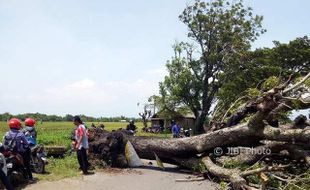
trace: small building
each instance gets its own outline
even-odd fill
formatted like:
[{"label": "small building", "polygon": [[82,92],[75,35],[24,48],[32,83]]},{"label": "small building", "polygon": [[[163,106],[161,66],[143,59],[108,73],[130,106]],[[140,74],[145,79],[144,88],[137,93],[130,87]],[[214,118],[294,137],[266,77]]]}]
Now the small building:
[{"label": "small building", "polygon": [[192,114],[186,114],[184,115],[177,112],[173,112],[172,114],[169,114],[169,116],[164,116],[166,115],[156,113],[150,118],[151,124],[152,127],[169,128],[172,120],[176,121],[182,128],[187,129],[193,129],[195,124],[195,116]]},{"label": "small building", "polygon": [[185,129],[194,129],[195,123],[195,116],[192,114],[185,114],[187,115],[182,115],[174,120],[178,123],[179,123],[179,125]]}]

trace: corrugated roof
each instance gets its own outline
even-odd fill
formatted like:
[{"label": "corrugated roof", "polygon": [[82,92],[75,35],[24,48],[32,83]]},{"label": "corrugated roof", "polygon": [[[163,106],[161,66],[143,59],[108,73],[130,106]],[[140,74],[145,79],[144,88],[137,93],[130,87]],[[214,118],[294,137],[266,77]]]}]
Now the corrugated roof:
[{"label": "corrugated roof", "polygon": [[[174,111],[170,113],[171,116],[172,114],[174,118],[182,117],[187,118],[195,118],[195,115],[192,113],[182,114],[178,112]],[[165,117],[163,113],[156,113],[149,119],[154,120],[165,119]]]}]

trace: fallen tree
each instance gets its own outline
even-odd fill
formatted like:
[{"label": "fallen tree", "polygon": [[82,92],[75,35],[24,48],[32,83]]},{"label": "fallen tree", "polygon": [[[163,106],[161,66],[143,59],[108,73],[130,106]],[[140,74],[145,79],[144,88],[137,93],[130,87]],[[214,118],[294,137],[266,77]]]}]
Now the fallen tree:
[{"label": "fallen tree", "polygon": [[[220,180],[228,181],[233,189],[265,189],[270,185],[268,181],[274,180],[281,181],[281,183],[292,184],[290,180],[295,180],[294,177],[306,171],[310,163],[310,129],[308,126],[309,122],[304,119],[300,119],[294,123],[284,124],[279,124],[275,127],[270,125],[270,121],[276,119],[278,111],[290,111],[299,108],[310,108],[309,91],[309,87],[304,86],[303,83],[310,78],[310,73],[301,80],[293,85],[291,79],[281,85],[277,86],[248,103],[236,113],[238,118],[232,116],[228,121],[234,120],[230,124],[220,129],[209,132],[208,133],[188,138],[176,139],[167,139],[151,137],[145,137],[133,136],[121,130],[113,132],[109,132],[99,129],[94,129],[90,131],[90,141],[91,159],[100,160],[114,167],[128,167],[125,155],[125,146],[128,140],[131,142],[140,158],[155,160],[157,155],[164,162],[174,164],[191,169],[197,169]],[[255,184],[250,183],[249,176],[256,176],[259,181]],[[293,167],[298,167],[298,172],[291,172]],[[246,118],[248,118],[246,122],[240,123]],[[247,165],[242,169],[238,167]]]}]

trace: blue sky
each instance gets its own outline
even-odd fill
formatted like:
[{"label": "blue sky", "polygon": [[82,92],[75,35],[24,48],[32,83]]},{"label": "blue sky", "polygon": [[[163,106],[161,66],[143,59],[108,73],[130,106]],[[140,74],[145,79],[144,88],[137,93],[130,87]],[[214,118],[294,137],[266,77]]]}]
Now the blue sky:
[{"label": "blue sky", "polygon": [[[62,115],[67,113],[76,114],[84,114],[96,116],[115,116],[122,115],[138,117],[137,113],[143,108],[137,106],[137,102],[144,103],[148,97],[158,92],[158,82],[162,81],[166,72],[165,63],[173,54],[171,47],[175,40],[186,40],[186,27],[178,20],[178,16],[190,1],[184,0],[133,0],[129,1],[123,0],[116,1],[96,0],[89,1],[83,0],[35,0],[29,1],[0,0],[0,99],[0,112],[22,113],[29,112],[39,112]],[[310,28],[308,21],[310,17],[310,1],[306,0],[255,0],[251,1],[247,0],[245,4],[252,6],[257,14],[264,15],[264,26],[268,31],[254,43],[252,47],[271,47],[273,39],[285,42],[309,34]]]}]

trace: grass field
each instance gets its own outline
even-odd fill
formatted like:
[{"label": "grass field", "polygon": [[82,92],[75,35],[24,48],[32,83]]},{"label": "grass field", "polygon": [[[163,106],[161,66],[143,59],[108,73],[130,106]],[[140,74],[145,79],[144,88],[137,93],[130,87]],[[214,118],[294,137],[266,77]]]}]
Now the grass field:
[{"label": "grass field", "polygon": [[[41,123],[37,123],[36,126],[38,143],[41,144],[51,146],[55,145],[60,146],[66,146],[69,151],[71,141],[70,140],[70,135],[72,131],[75,127],[72,122],[45,122]],[[48,158],[49,162],[46,168],[47,172],[46,174],[34,175],[40,180],[58,180],[63,178],[76,176],[79,175],[77,159],[75,154],[70,155],[68,154],[63,158]],[[127,122],[104,122],[105,129],[109,131],[116,130],[120,128],[126,128]],[[136,135],[141,136],[150,136],[171,137],[171,134],[161,134],[143,133],[141,129],[142,129],[142,122],[137,122],[136,124],[138,131]],[[6,122],[0,122],[0,135],[2,138],[9,129]],[[91,122],[86,122],[87,127],[91,125]],[[97,127],[100,123],[95,122],[94,123]]]},{"label": "grass field", "polygon": [[[74,128],[74,126],[72,122],[44,122],[42,123],[38,123],[36,124],[36,128],[38,135],[38,142],[39,144],[50,145],[58,145],[67,146],[69,149],[70,143],[70,135],[72,131]],[[121,128],[126,128],[127,123],[123,122],[107,122],[103,123],[105,125],[105,129],[109,131],[115,130]],[[161,134],[143,133],[141,129],[142,129],[142,124],[143,123],[139,122],[135,124],[137,125],[138,131],[136,135],[141,136],[160,136],[165,137],[166,135],[165,134]],[[8,131],[8,127],[6,122],[0,122],[0,135],[2,138],[6,131]],[[89,126],[91,125],[91,122],[86,122],[86,125]],[[95,122],[95,124],[97,127],[100,123]]]}]

